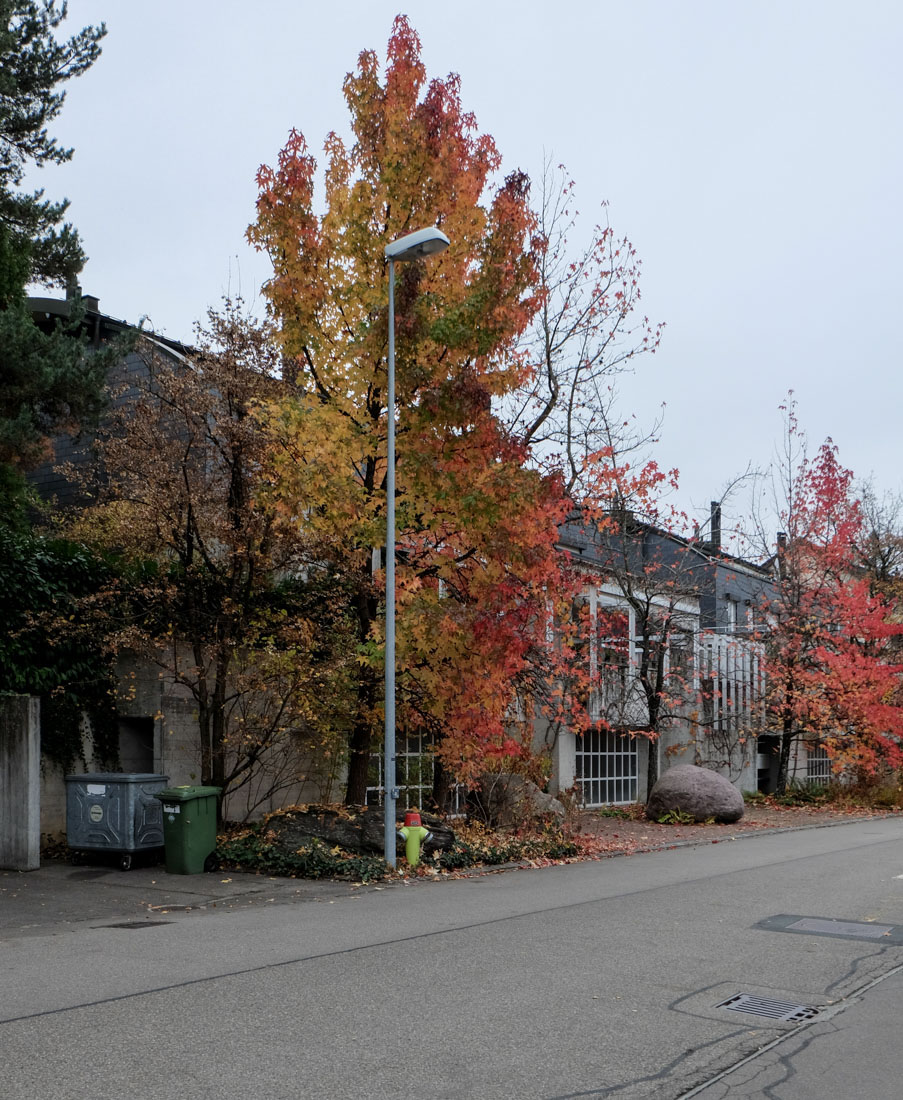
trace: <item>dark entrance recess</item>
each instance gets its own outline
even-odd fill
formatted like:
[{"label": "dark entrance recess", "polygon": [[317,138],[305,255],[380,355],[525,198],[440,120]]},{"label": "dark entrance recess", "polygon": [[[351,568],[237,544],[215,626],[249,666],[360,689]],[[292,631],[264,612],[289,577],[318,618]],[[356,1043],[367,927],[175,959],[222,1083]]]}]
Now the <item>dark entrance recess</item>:
[{"label": "dark entrance recess", "polygon": [[120,717],[118,720],[120,768],[123,773],[152,773],[154,769],[154,722],[152,717]]}]

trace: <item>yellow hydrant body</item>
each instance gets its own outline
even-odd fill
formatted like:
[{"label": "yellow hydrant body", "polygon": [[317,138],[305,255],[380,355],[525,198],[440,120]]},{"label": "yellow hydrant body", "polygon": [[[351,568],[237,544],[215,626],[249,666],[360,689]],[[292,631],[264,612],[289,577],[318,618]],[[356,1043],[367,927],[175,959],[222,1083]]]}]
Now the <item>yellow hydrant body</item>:
[{"label": "yellow hydrant body", "polygon": [[422,826],[419,811],[408,811],[405,816],[404,825],[399,831],[405,842],[405,858],[410,867],[415,867],[419,864],[421,847],[424,842],[430,835],[429,830]]}]

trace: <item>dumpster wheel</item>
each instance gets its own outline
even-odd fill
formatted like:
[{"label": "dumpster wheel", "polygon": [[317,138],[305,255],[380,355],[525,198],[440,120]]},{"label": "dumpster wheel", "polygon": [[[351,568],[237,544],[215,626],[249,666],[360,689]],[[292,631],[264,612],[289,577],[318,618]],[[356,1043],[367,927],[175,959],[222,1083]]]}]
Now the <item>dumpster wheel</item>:
[{"label": "dumpster wheel", "polygon": [[132,857],[131,853],[125,852],[120,855],[119,864],[120,871],[129,871],[132,865]]}]

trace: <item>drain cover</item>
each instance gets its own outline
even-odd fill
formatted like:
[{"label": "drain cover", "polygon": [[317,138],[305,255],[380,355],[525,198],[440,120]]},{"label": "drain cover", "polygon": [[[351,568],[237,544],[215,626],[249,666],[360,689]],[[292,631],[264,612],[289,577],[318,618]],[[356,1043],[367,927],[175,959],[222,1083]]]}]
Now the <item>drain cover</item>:
[{"label": "drain cover", "polygon": [[173,923],[169,921],[157,921],[150,920],[146,921],[142,921],[115,923],[101,927],[131,930],[135,930],[152,927],[166,925]]},{"label": "drain cover", "polygon": [[835,920],[815,918],[804,918],[786,926],[787,928],[799,931],[812,932],[846,937],[883,938],[893,931],[893,926],[880,925],[872,923],[858,922],[847,922]]},{"label": "drain cover", "polygon": [[818,1008],[797,1003],[775,1000],[749,994],[740,993],[714,1006],[716,1007],[787,1022],[799,1022],[810,1019],[818,1015]]},{"label": "drain cover", "polygon": [[753,927],[769,931],[782,932],[801,935],[820,936],[837,939],[872,940],[887,946],[903,946],[903,925],[881,924],[869,921],[842,920],[797,914],[780,914],[760,920]]}]

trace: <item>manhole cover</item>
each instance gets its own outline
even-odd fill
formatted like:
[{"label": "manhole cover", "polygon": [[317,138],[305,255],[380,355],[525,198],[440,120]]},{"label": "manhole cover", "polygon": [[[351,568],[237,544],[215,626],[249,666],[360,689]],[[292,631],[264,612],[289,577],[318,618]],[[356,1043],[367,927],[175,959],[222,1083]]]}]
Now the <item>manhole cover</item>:
[{"label": "manhole cover", "polygon": [[779,914],[757,922],[753,927],[767,931],[841,939],[880,941],[883,946],[903,946],[903,925],[892,925],[867,921],[842,920],[797,914]]},{"label": "manhole cover", "polygon": [[741,993],[733,996],[715,1006],[716,1007],[787,1022],[798,1022],[810,1019],[818,1015],[818,1008],[797,1003],[775,1000],[749,994]]},{"label": "manhole cover", "polygon": [[893,926],[880,925],[871,923],[842,921],[816,918],[804,918],[786,926],[788,929],[847,937],[882,938],[893,931]]}]

